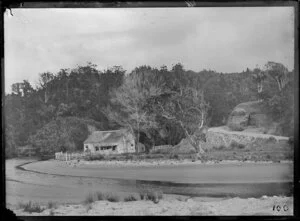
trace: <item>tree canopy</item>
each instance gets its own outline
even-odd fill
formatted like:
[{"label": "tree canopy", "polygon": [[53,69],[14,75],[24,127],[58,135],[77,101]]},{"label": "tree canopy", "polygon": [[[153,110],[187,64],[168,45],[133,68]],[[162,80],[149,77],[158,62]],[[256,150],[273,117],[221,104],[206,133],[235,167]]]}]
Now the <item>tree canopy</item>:
[{"label": "tree canopy", "polygon": [[[90,63],[70,69],[62,69],[57,73],[44,72],[40,74],[39,83],[35,89],[28,81],[18,82],[12,85],[12,92],[6,95],[4,105],[6,154],[14,155],[16,147],[30,144],[49,152],[58,150],[60,146],[64,146],[71,150],[78,149],[87,135],[86,126],[82,126],[82,119],[100,123],[103,130],[116,129],[127,126],[135,135],[137,143],[141,142],[149,146],[167,144],[174,145],[179,143],[182,138],[187,137],[192,143],[192,135],[198,128],[224,125],[229,114],[236,105],[243,102],[258,100],[263,100],[266,108],[274,118],[275,121],[283,125],[282,135],[289,135],[293,133],[294,108],[293,90],[294,72],[289,72],[283,64],[272,62],[268,62],[263,69],[256,68],[237,73],[220,73],[210,70],[204,70],[197,72],[187,69],[180,63],[175,64],[169,69],[164,65],[158,69],[146,65],[137,67],[128,73],[120,66],[114,66],[104,70],[98,70],[96,65]],[[63,126],[60,122],[73,122],[74,130]]]}]

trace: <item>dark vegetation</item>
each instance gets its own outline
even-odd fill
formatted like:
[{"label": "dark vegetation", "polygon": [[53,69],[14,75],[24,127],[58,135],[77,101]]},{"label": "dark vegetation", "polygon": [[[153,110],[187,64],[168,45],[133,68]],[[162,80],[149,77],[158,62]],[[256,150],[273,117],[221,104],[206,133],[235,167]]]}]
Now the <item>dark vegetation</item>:
[{"label": "dark vegetation", "polygon": [[230,148],[233,149],[244,149],[245,147],[245,145],[237,142],[233,140],[230,144]]},{"label": "dark vegetation", "polygon": [[118,202],[122,201],[126,202],[142,200],[149,200],[155,202],[153,203],[158,203],[163,197],[163,192],[159,190],[155,190],[151,188],[144,188],[142,189],[141,189],[138,196],[134,194],[130,194],[124,197],[123,198],[115,193],[105,192],[101,192],[89,193],[84,201],[84,204],[88,205],[96,201],[101,201]]},{"label": "dark vegetation", "polygon": [[[158,69],[147,66],[136,67],[132,72],[128,73],[119,66],[102,71],[98,70],[95,65],[89,63],[71,70],[63,69],[55,74],[47,72],[40,74],[39,83],[35,88],[26,80],[12,85],[12,93],[5,95],[4,105],[5,127],[5,153],[7,158],[16,156],[17,147],[32,146],[40,156],[50,156],[57,151],[81,151],[83,142],[91,130],[106,130],[127,127],[131,129],[135,136],[137,142],[143,143],[148,151],[152,146],[163,145],[176,145],[185,137],[193,147],[197,147],[197,141],[192,136],[200,126],[217,126],[224,125],[230,112],[238,103],[262,99],[269,114],[282,128],[282,135],[292,136],[294,123],[294,86],[294,72],[288,72],[283,65],[272,62],[267,63],[268,72],[263,72],[257,69],[244,71],[240,73],[219,73],[209,70],[203,70],[199,72],[187,70],[180,64],[175,65],[169,70],[165,65]],[[177,158],[174,152],[173,157]],[[196,152],[200,151],[195,148]]]},{"label": "dark vegetation", "polygon": [[163,197],[163,193],[164,192],[155,190],[149,189],[144,189],[140,191],[140,196],[141,200],[150,200],[154,202],[154,203],[158,203]]},{"label": "dark vegetation", "polygon": [[90,193],[87,195],[85,201],[84,199],[84,204],[90,204],[96,201],[107,200],[105,201],[113,202],[117,202],[121,201],[121,198],[117,195],[113,193],[110,193],[96,192],[94,193]]},{"label": "dark vegetation", "polygon": [[39,213],[45,210],[45,209],[41,207],[38,203],[33,203],[30,201],[27,203],[20,203],[18,204],[18,208],[23,209],[24,212],[28,212],[31,213],[36,212],[34,213]]},{"label": "dark vegetation", "polygon": [[138,199],[135,195],[131,194],[131,195],[126,196],[124,199],[125,202],[137,201]]},{"label": "dark vegetation", "polygon": [[47,205],[48,209],[56,208],[57,206],[55,202],[49,201]]}]

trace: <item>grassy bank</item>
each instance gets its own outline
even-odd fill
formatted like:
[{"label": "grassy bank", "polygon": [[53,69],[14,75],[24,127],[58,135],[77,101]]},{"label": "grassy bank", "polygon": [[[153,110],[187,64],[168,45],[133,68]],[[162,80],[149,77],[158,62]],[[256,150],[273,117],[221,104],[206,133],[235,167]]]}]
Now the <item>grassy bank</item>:
[{"label": "grassy bank", "polygon": [[194,150],[178,151],[173,151],[169,148],[158,150],[148,154],[143,153],[137,154],[137,153],[114,155],[104,155],[98,154],[87,156],[84,159],[88,161],[100,160],[103,161],[129,161],[127,160],[133,161],[156,160],[154,159],[161,160],[171,159],[174,160],[185,160],[187,159],[193,161],[200,160],[204,162],[211,161],[224,161],[228,160],[247,161],[270,161],[277,162],[287,160],[293,160],[293,149],[292,145],[280,145],[271,141],[263,147],[255,146],[250,148],[238,143],[233,143],[228,147],[222,146],[218,146],[207,149],[205,149],[205,152],[198,156]]}]

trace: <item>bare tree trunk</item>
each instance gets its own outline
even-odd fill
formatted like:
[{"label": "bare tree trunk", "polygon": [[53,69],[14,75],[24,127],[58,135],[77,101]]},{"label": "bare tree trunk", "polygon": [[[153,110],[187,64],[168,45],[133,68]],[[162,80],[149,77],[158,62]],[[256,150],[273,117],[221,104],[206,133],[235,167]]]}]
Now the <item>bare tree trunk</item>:
[{"label": "bare tree trunk", "polygon": [[49,98],[48,93],[47,87],[45,90],[44,103],[47,104]]},{"label": "bare tree trunk", "polygon": [[68,97],[69,99],[69,80],[67,80],[66,88],[67,90],[66,91],[67,105],[69,102],[67,101],[69,101]]},{"label": "bare tree trunk", "polygon": [[281,83],[281,79],[278,78],[280,77],[276,77],[276,81],[278,85],[279,91],[283,90],[282,89],[282,84],[281,85],[282,81]]},{"label": "bare tree trunk", "polygon": [[182,122],[180,120],[180,124],[183,129],[184,130],[186,135],[190,142],[190,143],[195,149],[197,153],[198,156],[199,154],[204,152],[200,145],[200,142],[198,145],[198,143],[193,137],[193,135],[189,134],[187,130],[184,126]]},{"label": "bare tree trunk", "polygon": [[204,112],[201,112],[201,121],[199,129],[201,129],[203,127],[204,123]]},{"label": "bare tree trunk", "polygon": [[262,82],[258,83],[258,93],[261,93],[262,91],[262,83],[260,83]]},{"label": "bare tree trunk", "polygon": [[137,121],[137,153],[139,150],[138,151],[139,144],[140,130],[140,123],[139,119],[138,108],[136,107]]}]

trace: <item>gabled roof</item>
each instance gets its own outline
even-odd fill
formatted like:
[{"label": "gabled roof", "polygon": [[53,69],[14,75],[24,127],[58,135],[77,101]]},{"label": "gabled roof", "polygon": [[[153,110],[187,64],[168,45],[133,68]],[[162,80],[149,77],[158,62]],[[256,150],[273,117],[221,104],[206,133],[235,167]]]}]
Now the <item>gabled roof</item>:
[{"label": "gabled roof", "polygon": [[126,136],[128,132],[128,130],[126,129],[120,129],[120,130],[102,131],[95,131],[83,142],[86,143],[102,143],[107,144],[112,143],[116,143],[122,140],[124,136]]}]

